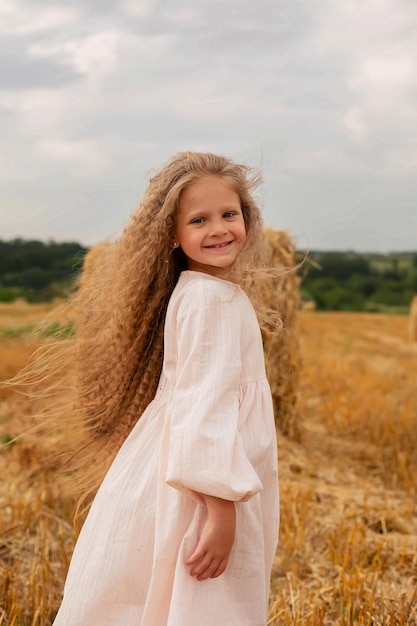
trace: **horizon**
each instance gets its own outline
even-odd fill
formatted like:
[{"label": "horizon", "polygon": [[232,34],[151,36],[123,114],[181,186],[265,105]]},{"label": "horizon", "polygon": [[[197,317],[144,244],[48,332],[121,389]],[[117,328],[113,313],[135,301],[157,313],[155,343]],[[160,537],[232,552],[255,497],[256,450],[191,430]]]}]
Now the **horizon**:
[{"label": "horizon", "polygon": [[[309,249],[297,247],[295,249],[296,253],[307,253],[311,254],[318,253],[325,253],[365,255],[383,256],[386,257],[392,255],[400,255],[404,256],[411,255],[417,255],[417,249],[391,250],[383,252],[372,250],[356,250],[351,248],[343,249],[319,248],[313,248]],[[92,244],[88,244],[79,240],[67,239],[62,239],[48,238],[44,239],[36,238],[30,238],[22,235],[18,235],[7,239],[0,237],[0,243],[11,243],[15,241],[21,241],[25,243],[32,242],[39,242],[45,245],[60,244],[77,244],[86,249],[90,249],[106,240],[98,241]],[[279,231],[280,229],[273,229]]]},{"label": "horizon", "polygon": [[229,1],[173,0],[168,4],[160,0],[117,0],[104,4],[56,1],[41,6],[34,0],[0,1],[0,35],[6,55],[0,75],[0,156],[2,236],[80,240],[91,245],[117,234],[138,202],[151,175],[176,152],[187,150],[218,152],[262,171],[264,182],[258,194],[266,225],[289,232],[299,248],[307,249],[374,250],[382,254],[417,248],[417,136],[414,129],[417,100],[417,3],[406,0],[354,0],[336,3],[332,0],[290,0]]}]

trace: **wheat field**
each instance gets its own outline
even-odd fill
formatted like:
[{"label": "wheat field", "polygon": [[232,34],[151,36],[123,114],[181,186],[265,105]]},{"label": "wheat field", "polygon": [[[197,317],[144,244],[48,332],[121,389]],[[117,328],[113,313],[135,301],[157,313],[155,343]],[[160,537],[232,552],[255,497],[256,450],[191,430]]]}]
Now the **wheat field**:
[{"label": "wheat field", "polygon": [[[368,625],[417,625],[417,344],[409,343],[406,317],[367,314],[302,312],[299,325],[303,364],[298,403],[300,435],[296,442],[279,436],[281,511],[280,541],[271,579],[269,626]],[[0,487],[0,626],[46,626],[51,624],[59,603],[66,571],[77,531],[71,523],[75,502],[68,490],[67,478],[43,464],[43,450],[53,445],[53,437],[46,433],[36,442],[29,437],[14,445],[5,445],[23,427],[19,399],[3,389],[0,393],[1,482]],[[7,378],[23,366],[36,346],[28,331],[47,311],[47,305],[0,305],[0,378]]]}]

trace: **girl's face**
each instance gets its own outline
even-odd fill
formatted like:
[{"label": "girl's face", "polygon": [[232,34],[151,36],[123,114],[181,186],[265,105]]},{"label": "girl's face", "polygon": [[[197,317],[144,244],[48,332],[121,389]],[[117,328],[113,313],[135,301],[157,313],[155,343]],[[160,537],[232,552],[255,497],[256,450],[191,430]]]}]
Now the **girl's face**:
[{"label": "girl's face", "polygon": [[227,277],[233,265],[246,240],[246,229],[238,195],[226,181],[219,176],[208,175],[189,187],[185,188],[180,197],[176,218],[175,238],[177,243],[182,249],[187,258],[189,269],[206,273],[221,277]]}]

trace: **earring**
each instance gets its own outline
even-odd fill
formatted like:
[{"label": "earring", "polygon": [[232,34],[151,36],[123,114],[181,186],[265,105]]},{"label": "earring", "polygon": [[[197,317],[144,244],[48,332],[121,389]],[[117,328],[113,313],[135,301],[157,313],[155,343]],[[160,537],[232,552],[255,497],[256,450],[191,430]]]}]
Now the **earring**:
[{"label": "earring", "polygon": [[177,242],[173,242],[173,248],[176,248],[178,246]]}]

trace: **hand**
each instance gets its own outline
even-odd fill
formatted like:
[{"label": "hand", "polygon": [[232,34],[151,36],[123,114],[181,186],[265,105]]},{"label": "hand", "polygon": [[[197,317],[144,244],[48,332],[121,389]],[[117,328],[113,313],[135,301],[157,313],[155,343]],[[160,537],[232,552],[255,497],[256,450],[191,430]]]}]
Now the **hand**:
[{"label": "hand", "polygon": [[191,566],[190,575],[197,577],[197,580],[203,580],[209,578],[215,578],[219,576],[225,571],[233,545],[235,536],[236,516],[234,502],[224,500],[202,494],[208,510],[208,517],[205,523],[199,540],[196,549],[186,562],[186,566]]}]

